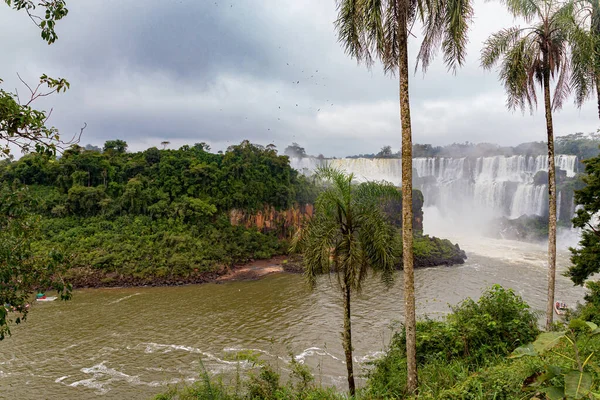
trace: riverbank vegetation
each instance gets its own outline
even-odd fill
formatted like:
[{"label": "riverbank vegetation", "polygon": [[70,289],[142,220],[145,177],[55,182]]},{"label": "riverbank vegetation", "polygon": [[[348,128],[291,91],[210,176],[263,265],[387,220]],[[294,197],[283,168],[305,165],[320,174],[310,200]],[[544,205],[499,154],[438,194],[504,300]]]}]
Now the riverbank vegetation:
[{"label": "riverbank vegetation", "polygon": [[71,277],[77,285],[91,285],[158,282],[167,283],[201,280],[204,272],[216,272],[221,268],[257,258],[266,258],[285,252],[286,226],[274,226],[267,230],[231,222],[230,210],[240,210],[248,214],[261,212],[267,206],[277,210],[286,210],[299,203],[311,203],[317,190],[315,185],[290,167],[287,156],[278,156],[274,149],[245,142],[231,147],[223,154],[210,153],[206,145],[185,146],[178,150],[160,150],[152,148],[142,152],[128,153],[126,142],[115,140],[106,142],[103,151],[89,150],[74,145],[58,159],[47,155],[30,154],[15,162],[4,161],[0,166],[0,182],[28,185],[31,195],[26,203],[28,212],[39,217],[42,236],[32,244],[34,251],[55,248],[68,255],[72,269]]},{"label": "riverbank vegetation", "polygon": [[[46,154],[29,154],[16,161],[0,161],[0,185],[10,192],[10,187],[28,187],[27,196],[20,199],[25,211],[35,219],[39,233],[31,243],[31,251],[38,256],[54,248],[64,255],[70,268],[66,276],[75,287],[197,283],[212,280],[232,266],[287,253],[291,236],[304,220],[312,215],[312,207],[321,185],[291,169],[288,156],[280,156],[272,145],[264,147],[246,141],[230,147],[225,153],[214,153],[204,144],[183,147],[177,150],[161,150],[154,148],[139,152],[127,152],[127,143],[121,140],[106,141],[103,149],[72,146],[59,158]],[[464,262],[465,254],[449,242],[422,236],[423,198],[421,192],[416,192],[413,204],[417,234],[415,245],[417,266],[446,265]],[[400,226],[399,203],[388,205],[389,220]]]},{"label": "riverbank vegetation", "polygon": [[[597,398],[600,391],[600,330],[581,313],[572,315],[570,320],[564,323],[557,323],[552,332],[540,332],[537,325],[538,316],[514,291],[495,285],[485,291],[479,300],[467,299],[451,308],[451,312],[442,320],[425,319],[418,322],[416,340],[419,374],[418,399],[522,399],[539,398],[560,399]],[[249,376],[236,376],[232,383],[226,383],[222,377],[210,377],[205,372],[199,382],[185,387],[175,387],[155,398],[160,400],[175,399],[340,399],[348,398],[334,388],[324,388],[317,384],[307,367],[296,363],[292,357],[288,366],[291,372],[285,384],[278,371],[264,362],[254,358],[255,367]],[[370,365],[364,373],[366,380],[364,387],[357,390],[355,399],[413,398],[407,392],[405,334],[403,330],[394,335],[384,356]]]}]

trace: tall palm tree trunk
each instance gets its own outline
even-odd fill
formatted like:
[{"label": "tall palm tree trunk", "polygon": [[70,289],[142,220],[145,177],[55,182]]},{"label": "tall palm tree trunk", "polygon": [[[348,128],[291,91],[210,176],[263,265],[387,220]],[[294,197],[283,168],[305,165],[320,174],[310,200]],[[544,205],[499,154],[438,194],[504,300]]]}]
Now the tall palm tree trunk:
[{"label": "tall palm tree trunk", "polygon": [[418,387],[416,356],[416,326],[413,259],[412,194],[412,140],[409,93],[408,48],[408,39],[407,24],[409,5],[408,1],[404,0],[399,8],[399,55],[399,86],[400,112],[402,131],[402,228],[405,316],[407,368],[407,393],[415,393]]},{"label": "tall palm tree trunk", "polygon": [[343,343],[345,354],[347,370],[347,375],[350,395],[355,396],[355,384],[353,372],[353,359],[352,350],[351,327],[351,311],[350,306],[351,292],[350,284],[345,281],[344,296],[344,322]]},{"label": "tall palm tree trunk", "polygon": [[[597,1],[591,1],[592,9],[591,26],[590,28],[594,37],[596,38],[600,37],[600,7]],[[596,44],[595,48],[594,57],[594,61],[595,83],[597,95],[598,115],[600,119],[600,74],[598,73],[599,57],[600,45]]]},{"label": "tall palm tree trunk", "polygon": [[598,118],[600,118],[600,75],[597,75],[596,78],[596,98],[598,101]]},{"label": "tall palm tree trunk", "polygon": [[545,112],[547,129],[548,159],[548,183],[549,205],[549,222],[548,245],[548,290],[546,320],[546,330],[550,330],[553,322],[555,289],[556,259],[556,231],[557,227],[556,208],[557,204],[556,193],[555,164],[554,146],[552,112],[550,96],[550,70],[548,66],[548,55],[545,51],[543,54],[544,70],[544,90]]}]

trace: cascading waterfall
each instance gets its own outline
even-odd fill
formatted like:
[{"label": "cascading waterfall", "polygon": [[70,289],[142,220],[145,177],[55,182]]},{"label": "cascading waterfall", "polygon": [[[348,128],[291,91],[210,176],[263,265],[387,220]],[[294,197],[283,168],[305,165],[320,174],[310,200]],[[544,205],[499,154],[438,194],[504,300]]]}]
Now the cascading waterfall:
[{"label": "cascading waterfall", "polygon": [[[516,218],[522,215],[548,215],[547,185],[539,182],[545,177],[536,178],[536,174],[547,171],[548,156],[544,155],[533,156],[517,155],[513,156],[470,157],[460,158],[439,157],[413,158],[414,186],[423,192],[426,206],[435,206],[444,214],[500,216]],[[370,180],[387,181],[399,186],[401,181],[401,159],[391,159],[345,158],[341,159],[291,158],[291,166],[308,175],[319,166],[326,165],[353,173],[358,181]],[[577,174],[577,157],[573,155],[556,155],[556,167],[565,171],[568,178]],[[572,214],[560,216],[560,206],[565,196],[559,191],[558,196],[559,208],[559,218],[570,219]]]}]

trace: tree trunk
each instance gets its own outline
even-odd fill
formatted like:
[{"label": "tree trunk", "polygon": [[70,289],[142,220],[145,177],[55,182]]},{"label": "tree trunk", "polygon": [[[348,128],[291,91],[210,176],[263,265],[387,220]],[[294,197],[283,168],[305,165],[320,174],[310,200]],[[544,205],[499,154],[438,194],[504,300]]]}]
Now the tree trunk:
[{"label": "tree trunk", "polygon": [[[592,7],[592,11],[590,31],[592,32],[592,35],[598,37],[600,34],[600,7],[597,1],[591,2]],[[600,46],[596,44],[594,59],[594,64],[593,69],[595,76],[595,82],[597,98],[598,114],[600,119],[600,73],[598,65],[600,60],[598,55],[600,50]]]},{"label": "tree trunk", "polygon": [[598,115],[600,119],[600,75],[598,75],[597,77],[596,75],[596,80],[595,84],[597,93],[597,97]]},{"label": "tree trunk", "polygon": [[351,297],[350,286],[348,282],[345,282],[344,295],[344,322],[343,343],[345,354],[347,369],[350,396],[355,396],[355,384],[353,372],[352,340],[351,339],[351,322],[350,301]]},{"label": "tree trunk", "polygon": [[549,206],[549,221],[548,244],[548,291],[546,317],[546,330],[550,330],[553,322],[555,289],[556,259],[556,225],[557,221],[556,212],[556,207],[557,203],[556,194],[555,163],[552,113],[550,94],[550,72],[548,66],[548,58],[547,53],[543,53],[544,71],[544,91],[545,111],[547,130],[548,160],[548,184]]},{"label": "tree trunk", "polygon": [[412,141],[409,94],[408,47],[407,19],[408,15],[408,1],[404,0],[399,8],[399,44],[399,84],[400,114],[402,130],[402,227],[405,314],[407,369],[407,392],[411,394],[416,393],[418,386],[416,356],[416,327],[415,304],[413,259],[413,238],[412,187]]}]

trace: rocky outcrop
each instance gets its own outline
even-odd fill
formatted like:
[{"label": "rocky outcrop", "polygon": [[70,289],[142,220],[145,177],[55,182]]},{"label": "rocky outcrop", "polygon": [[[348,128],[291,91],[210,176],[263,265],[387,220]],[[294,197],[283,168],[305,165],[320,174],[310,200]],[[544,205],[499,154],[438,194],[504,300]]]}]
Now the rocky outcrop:
[{"label": "rocky outcrop", "polygon": [[442,265],[448,265],[463,264],[467,258],[466,253],[456,244],[451,243],[448,239],[442,239],[425,235],[421,236],[417,235],[414,239],[414,264],[416,268],[425,267],[430,267]]},{"label": "rocky outcrop", "polygon": [[[230,223],[234,226],[242,225],[248,228],[254,227],[263,232],[276,232],[279,237],[288,237],[294,234],[298,228],[302,227],[307,218],[311,218],[314,213],[314,208],[313,204],[298,204],[289,209],[283,210],[277,210],[273,207],[268,206],[263,209],[256,212],[248,212],[237,209],[230,210],[229,215]],[[422,192],[418,190],[413,190],[413,228],[415,232],[423,232],[423,210],[424,200]],[[402,221],[402,199],[398,200],[391,200],[384,203],[383,206],[391,221],[396,227],[401,227]]]},{"label": "rocky outcrop", "polygon": [[547,240],[548,234],[548,216],[524,215],[515,219],[503,217],[493,220],[488,229],[487,235],[495,238],[513,240],[538,241]]},{"label": "rocky outcrop", "polygon": [[314,212],[314,206],[311,204],[303,204],[301,205],[296,205],[289,209],[283,210],[277,210],[273,207],[268,206],[261,210],[254,213],[251,213],[236,209],[230,210],[229,215],[230,223],[235,226],[240,225],[250,228],[252,227],[256,228],[262,232],[276,232],[279,237],[288,237],[294,234],[297,229],[301,227],[306,219],[312,217]]}]

